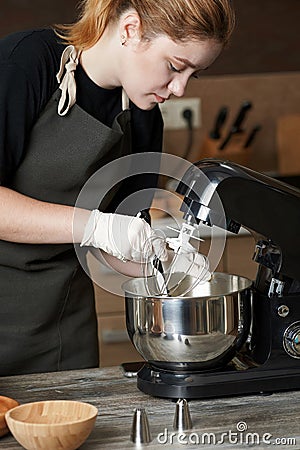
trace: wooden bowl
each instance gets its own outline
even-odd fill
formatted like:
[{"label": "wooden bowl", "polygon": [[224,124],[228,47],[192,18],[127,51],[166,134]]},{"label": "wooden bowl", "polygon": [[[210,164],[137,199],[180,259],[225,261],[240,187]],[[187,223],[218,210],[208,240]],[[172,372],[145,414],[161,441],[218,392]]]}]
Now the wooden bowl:
[{"label": "wooden bowl", "polygon": [[9,432],[9,430],[6,423],[5,416],[6,412],[11,409],[19,405],[19,403],[15,400],[8,397],[2,396],[0,396],[0,437],[3,436]]},{"label": "wooden bowl", "polygon": [[73,450],[78,449],[88,437],[94,426],[98,411],[96,407],[90,404],[76,401],[54,400],[29,403],[18,406],[8,411],[5,416],[8,427],[15,439],[27,450]]}]

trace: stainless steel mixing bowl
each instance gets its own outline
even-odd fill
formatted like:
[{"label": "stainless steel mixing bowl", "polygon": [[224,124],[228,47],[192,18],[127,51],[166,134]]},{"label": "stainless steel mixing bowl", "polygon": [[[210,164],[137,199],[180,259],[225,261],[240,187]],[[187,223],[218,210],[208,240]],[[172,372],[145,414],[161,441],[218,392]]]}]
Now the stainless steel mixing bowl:
[{"label": "stainless steel mixing bowl", "polygon": [[[149,278],[146,284],[143,278],[132,279],[122,285],[125,293],[127,330],[130,338],[135,347],[142,357],[152,365],[165,370],[199,370],[215,368],[228,362],[242,346],[248,336],[251,317],[251,280],[239,276],[222,273],[214,273],[210,281],[195,286],[186,296],[168,297],[164,296],[154,297],[148,295]],[[192,277],[186,276],[184,280],[185,284],[193,285],[196,280]],[[182,290],[187,286],[181,286]]]}]

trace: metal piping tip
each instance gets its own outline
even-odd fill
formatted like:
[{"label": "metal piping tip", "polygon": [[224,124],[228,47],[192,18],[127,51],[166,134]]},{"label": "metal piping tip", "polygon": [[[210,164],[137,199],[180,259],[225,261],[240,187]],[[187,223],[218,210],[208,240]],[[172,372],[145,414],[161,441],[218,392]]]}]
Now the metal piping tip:
[{"label": "metal piping tip", "polygon": [[136,408],[134,412],[134,414],[131,432],[131,438],[132,442],[139,444],[151,442],[152,438],[151,437],[148,419],[145,409],[141,408]]},{"label": "metal piping tip", "polygon": [[176,430],[181,431],[192,429],[193,426],[190,414],[188,403],[186,399],[178,399],[176,406],[173,424],[173,428]]}]

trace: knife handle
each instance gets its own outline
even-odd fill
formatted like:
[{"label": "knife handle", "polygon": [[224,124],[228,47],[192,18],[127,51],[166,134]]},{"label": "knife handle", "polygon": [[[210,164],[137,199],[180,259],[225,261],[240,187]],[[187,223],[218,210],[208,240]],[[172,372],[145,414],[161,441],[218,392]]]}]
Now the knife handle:
[{"label": "knife handle", "polygon": [[220,130],[226,119],[228,111],[228,108],[224,106],[224,107],[221,108],[217,116],[214,128],[210,133],[210,138],[215,140],[220,139],[221,135]]},{"label": "knife handle", "polygon": [[254,138],[256,134],[261,128],[261,126],[260,125],[256,125],[251,131],[249,134],[247,139],[244,145],[244,149],[245,148],[249,147],[251,143],[252,143]]},{"label": "knife handle", "polygon": [[230,140],[232,136],[235,133],[231,130],[230,130],[227,135],[223,141],[220,145],[218,149],[221,150],[223,150],[226,146]]},{"label": "knife handle", "polygon": [[248,101],[245,101],[242,105],[232,126],[232,131],[233,133],[237,133],[241,131],[241,125],[245,118],[247,111],[252,108],[252,103]]}]

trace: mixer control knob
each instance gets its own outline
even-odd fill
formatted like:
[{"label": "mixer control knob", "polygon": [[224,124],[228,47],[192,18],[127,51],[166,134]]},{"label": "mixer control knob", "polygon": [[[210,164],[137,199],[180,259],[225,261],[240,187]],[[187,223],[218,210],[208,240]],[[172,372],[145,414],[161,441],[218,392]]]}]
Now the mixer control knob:
[{"label": "mixer control knob", "polygon": [[300,359],[300,322],[296,322],[292,324],[285,330],[283,338],[283,345],[286,352],[292,357]]},{"label": "mixer control knob", "polygon": [[289,307],[285,305],[281,305],[280,307],[279,305],[277,312],[278,310],[278,315],[283,318],[288,316],[289,312]]}]

